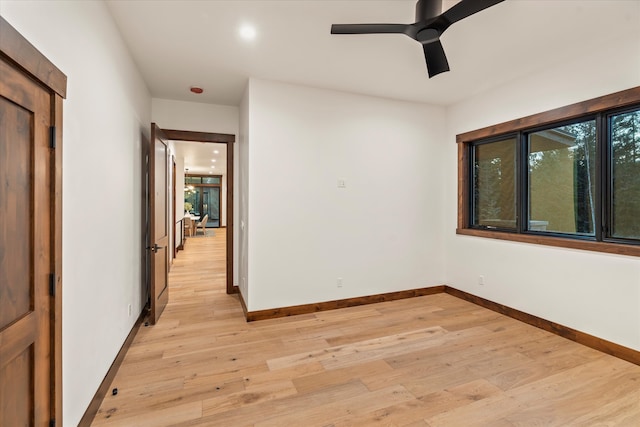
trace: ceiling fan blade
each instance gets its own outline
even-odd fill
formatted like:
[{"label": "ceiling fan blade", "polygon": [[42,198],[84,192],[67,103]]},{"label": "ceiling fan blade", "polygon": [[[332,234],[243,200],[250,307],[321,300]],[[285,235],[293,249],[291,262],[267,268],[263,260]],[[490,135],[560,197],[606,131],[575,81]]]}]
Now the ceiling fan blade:
[{"label": "ceiling fan blade", "polygon": [[404,24],[333,24],[331,28],[331,34],[367,34],[390,33],[404,33],[409,26]]},{"label": "ceiling fan blade", "polygon": [[448,26],[458,21],[474,14],[504,1],[505,0],[462,0],[440,15],[448,21]]},{"label": "ceiling fan blade", "polygon": [[450,70],[448,62],[442,45],[439,39],[432,42],[423,44],[423,47],[429,78],[431,78],[439,74]]}]

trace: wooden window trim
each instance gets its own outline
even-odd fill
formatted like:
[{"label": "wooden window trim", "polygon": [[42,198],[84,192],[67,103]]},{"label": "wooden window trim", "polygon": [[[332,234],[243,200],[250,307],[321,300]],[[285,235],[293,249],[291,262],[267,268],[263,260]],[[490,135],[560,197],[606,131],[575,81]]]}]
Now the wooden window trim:
[{"label": "wooden window trim", "polygon": [[478,140],[510,133],[518,132],[543,125],[547,126],[593,114],[601,113],[608,110],[627,107],[640,103],[640,85],[629,89],[582,102],[536,114],[476,130],[456,135],[456,142],[458,146],[458,209],[456,234],[535,244],[632,256],[640,257],[640,246],[636,245],[558,237],[539,234],[515,233],[471,228],[469,215],[470,203],[470,187],[468,166],[471,142]]}]

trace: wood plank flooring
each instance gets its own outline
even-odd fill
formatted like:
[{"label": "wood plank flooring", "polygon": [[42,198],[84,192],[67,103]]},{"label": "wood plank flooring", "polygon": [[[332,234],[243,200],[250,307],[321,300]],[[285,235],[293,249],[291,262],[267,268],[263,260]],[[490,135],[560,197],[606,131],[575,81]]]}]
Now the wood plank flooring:
[{"label": "wood plank flooring", "polygon": [[406,426],[421,427],[608,426],[640,427],[640,367],[604,354],[446,294],[441,294],[246,324],[237,296],[225,295],[224,259],[225,233],[218,229],[215,237],[190,238],[170,271],[170,301],[157,326],[141,328],[111,387],[118,387],[118,395],[105,397],[92,426]]}]

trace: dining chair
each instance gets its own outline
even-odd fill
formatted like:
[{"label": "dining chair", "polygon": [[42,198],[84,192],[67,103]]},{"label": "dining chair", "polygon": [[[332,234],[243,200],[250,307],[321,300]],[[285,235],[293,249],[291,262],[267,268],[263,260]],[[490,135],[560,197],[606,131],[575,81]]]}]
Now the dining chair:
[{"label": "dining chair", "polygon": [[192,221],[189,217],[185,217],[183,218],[184,230],[184,235],[188,237],[191,237],[192,233],[191,231],[192,227],[191,226]]},{"label": "dining chair", "polygon": [[201,221],[196,224],[196,229],[195,234],[197,235],[199,229],[203,229],[202,230],[203,235],[206,235],[206,224],[208,220],[208,214],[206,214],[202,219]]}]

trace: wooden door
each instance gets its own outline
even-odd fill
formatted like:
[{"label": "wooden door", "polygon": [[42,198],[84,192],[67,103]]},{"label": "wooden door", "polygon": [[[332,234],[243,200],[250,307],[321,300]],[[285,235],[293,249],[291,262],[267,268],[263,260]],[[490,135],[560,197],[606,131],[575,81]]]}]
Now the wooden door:
[{"label": "wooden door", "polygon": [[53,375],[52,368],[52,309],[53,299],[50,294],[50,283],[54,269],[52,251],[54,227],[52,223],[54,154],[50,146],[51,106],[51,93],[0,58],[0,176],[0,426],[48,426],[54,410],[52,403]]},{"label": "wooden door", "polygon": [[168,150],[167,139],[162,130],[153,122],[151,128],[151,146],[149,152],[149,183],[150,205],[150,234],[151,250],[150,270],[151,276],[150,285],[151,311],[150,316],[152,323],[156,324],[168,301],[168,284],[169,248],[168,193]]}]

